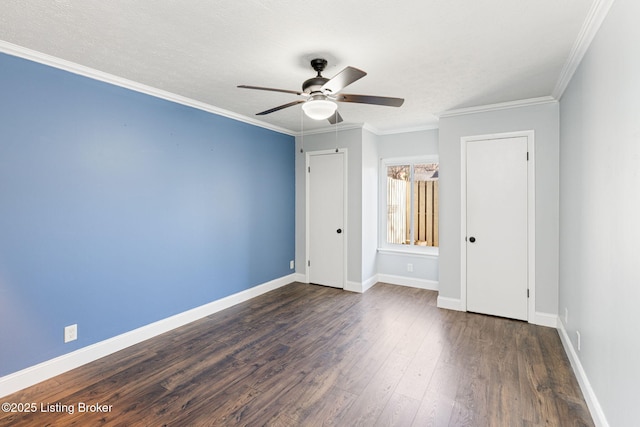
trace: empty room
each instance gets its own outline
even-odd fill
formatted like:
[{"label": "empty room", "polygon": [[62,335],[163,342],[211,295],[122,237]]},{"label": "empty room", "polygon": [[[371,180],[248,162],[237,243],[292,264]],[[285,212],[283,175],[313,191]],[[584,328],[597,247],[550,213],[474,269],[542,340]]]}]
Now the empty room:
[{"label": "empty room", "polygon": [[0,426],[66,425],[277,426],[635,426],[640,418],[638,313],[640,238],[640,54],[640,3],[633,0],[446,1],[197,1],[113,2],[62,0],[32,1],[4,0],[0,8]]}]

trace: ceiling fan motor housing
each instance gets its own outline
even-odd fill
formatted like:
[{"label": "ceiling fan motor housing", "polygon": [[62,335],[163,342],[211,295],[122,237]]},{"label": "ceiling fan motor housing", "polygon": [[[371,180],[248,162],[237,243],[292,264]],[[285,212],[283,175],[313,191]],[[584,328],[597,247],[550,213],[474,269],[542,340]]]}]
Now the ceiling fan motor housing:
[{"label": "ceiling fan motor housing", "polygon": [[321,88],[329,79],[321,76],[321,72],[326,68],[327,64],[327,60],[321,58],[317,58],[310,61],[313,69],[318,73],[316,77],[311,78],[305,81],[302,86],[302,90],[306,93],[310,93],[319,92]]},{"label": "ceiling fan motor housing", "polygon": [[302,104],[302,109],[308,116],[318,120],[328,118],[331,124],[340,123],[342,119],[337,111],[337,102],[345,102],[400,107],[405,99],[376,96],[344,94],[340,91],[347,86],[364,77],[368,73],[353,67],[347,67],[330,79],[323,77],[321,73],[327,66],[327,60],[320,58],[311,59],[311,67],[317,72],[316,76],[306,80],[302,86],[302,92],[296,91],[256,86],[240,85],[239,88],[255,89],[301,95],[306,98],[284,104],[256,114],[265,115],[297,105]]},{"label": "ceiling fan motor housing", "polygon": [[318,76],[320,76],[320,73],[325,69],[327,64],[327,60],[321,58],[318,58],[311,60],[311,65],[314,70],[318,73]]},{"label": "ceiling fan motor housing", "polygon": [[303,92],[308,93],[319,92],[321,88],[329,79],[324,77],[317,77],[311,78],[307,80],[303,83],[302,88]]}]

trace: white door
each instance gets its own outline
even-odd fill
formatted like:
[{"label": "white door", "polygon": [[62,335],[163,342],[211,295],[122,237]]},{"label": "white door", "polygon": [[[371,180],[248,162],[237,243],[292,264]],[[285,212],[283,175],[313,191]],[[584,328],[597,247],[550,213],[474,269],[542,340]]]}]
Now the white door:
[{"label": "white door", "polygon": [[528,225],[527,137],[514,137],[488,140],[466,141],[466,255],[467,311],[524,320],[528,319]]},{"label": "white door", "polygon": [[310,154],[307,171],[309,183],[308,205],[309,249],[308,259],[309,283],[344,288],[344,242],[345,237],[344,222],[344,152],[326,154]]}]

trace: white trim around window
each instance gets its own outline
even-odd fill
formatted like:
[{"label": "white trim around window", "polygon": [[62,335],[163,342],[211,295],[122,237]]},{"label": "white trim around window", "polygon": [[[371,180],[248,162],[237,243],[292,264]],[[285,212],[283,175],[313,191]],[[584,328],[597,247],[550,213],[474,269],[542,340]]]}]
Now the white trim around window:
[{"label": "white trim around window", "polygon": [[439,163],[439,158],[436,154],[426,156],[403,157],[391,158],[384,158],[380,160],[379,179],[379,198],[378,253],[399,254],[404,254],[417,256],[434,257],[439,257],[439,247],[396,244],[387,242],[387,167],[397,165],[411,165],[429,163]]}]

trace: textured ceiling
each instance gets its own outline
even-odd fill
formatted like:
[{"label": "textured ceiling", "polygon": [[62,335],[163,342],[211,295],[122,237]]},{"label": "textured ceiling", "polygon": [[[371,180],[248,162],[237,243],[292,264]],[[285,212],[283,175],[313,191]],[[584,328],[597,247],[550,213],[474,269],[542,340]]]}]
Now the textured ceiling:
[{"label": "textured ceiling", "polygon": [[[346,123],[365,123],[383,132],[430,126],[438,122],[435,114],[448,110],[551,95],[591,6],[593,0],[440,0],[358,1],[336,0],[313,1],[301,0],[169,0],[147,1],[125,0],[1,0],[0,5],[0,40],[150,86],[254,119],[256,113],[297,99],[296,95],[238,89],[239,84],[299,90],[303,81],[315,75],[308,62],[319,55],[330,62],[323,75],[329,78],[348,65],[367,71],[368,75],[348,87],[344,92],[406,98],[401,108],[341,103],[338,108]],[[270,125],[298,132],[301,127],[302,113],[299,105],[257,118]],[[304,130],[330,126],[326,121],[316,122],[304,117]]]}]

